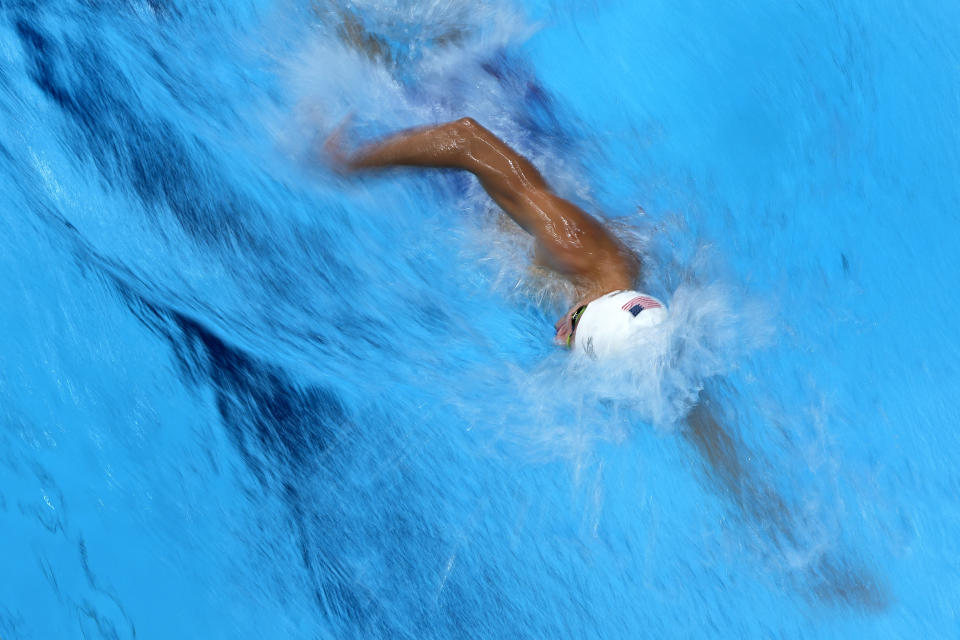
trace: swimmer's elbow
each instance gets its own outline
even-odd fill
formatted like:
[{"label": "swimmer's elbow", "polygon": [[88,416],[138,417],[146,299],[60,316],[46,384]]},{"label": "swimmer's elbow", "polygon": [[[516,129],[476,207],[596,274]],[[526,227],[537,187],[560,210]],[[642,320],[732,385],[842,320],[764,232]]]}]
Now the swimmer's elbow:
[{"label": "swimmer's elbow", "polygon": [[469,131],[476,131],[483,128],[479,124],[474,118],[467,116],[468,117],[463,117],[457,120],[456,123],[459,127]]}]

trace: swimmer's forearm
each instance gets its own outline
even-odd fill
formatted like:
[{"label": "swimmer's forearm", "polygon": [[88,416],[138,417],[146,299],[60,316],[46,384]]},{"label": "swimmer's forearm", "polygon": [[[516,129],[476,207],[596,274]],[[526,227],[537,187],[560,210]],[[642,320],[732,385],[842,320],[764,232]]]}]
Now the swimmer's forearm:
[{"label": "swimmer's forearm", "polygon": [[349,171],[394,166],[415,166],[437,168],[454,168],[469,171],[478,177],[482,185],[498,204],[527,230],[532,229],[528,219],[537,213],[522,210],[521,202],[537,195],[552,195],[541,175],[529,161],[471,118],[463,118],[449,123],[405,131],[368,146],[350,155],[342,163]]},{"label": "swimmer's forearm", "polygon": [[446,125],[408,130],[394,135],[384,140],[367,146],[349,155],[346,159],[348,169],[357,170],[395,166],[416,166],[442,168],[466,168],[463,156],[465,137],[460,121]]}]

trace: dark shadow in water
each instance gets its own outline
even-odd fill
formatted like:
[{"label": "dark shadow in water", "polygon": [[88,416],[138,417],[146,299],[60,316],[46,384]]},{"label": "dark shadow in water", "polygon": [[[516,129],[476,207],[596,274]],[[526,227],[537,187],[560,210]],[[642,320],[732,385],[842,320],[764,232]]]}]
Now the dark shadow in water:
[{"label": "dark shadow in water", "polygon": [[[63,141],[80,160],[91,159],[106,182],[120,190],[132,189],[149,213],[168,208],[188,233],[202,243],[232,241],[256,247],[258,239],[244,228],[244,217],[237,214],[258,210],[256,201],[222,186],[231,182],[223,174],[215,153],[196,137],[190,138],[166,118],[149,113],[140,102],[138,89],[130,83],[129,76],[97,39],[96,11],[89,11],[90,25],[75,33],[55,33],[43,28],[43,10],[22,10],[14,25],[28,63],[28,73],[37,87],[59,107],[67,125]],[[210,105],[210,111],[229,109],[229,105]],[[158,65],[154,75],[161,76],[170,72]],[[168,84],[183,84],[181,78]],[[163,60],[159,53],[152,59]]]},{"label": "dark shadow in water", "polygon": [[115,279],[116,287],[134,315],[171,345],[182,376],[190,386],[208,386],[213,389],[222,424],[252,472],[270,493],[280,496],[289,509],[291,526],[302,563],[311,581],[315,603],[329,621],[342,623],[352,637],[410,637],[390,624],[388,612],[365,584],[361,583],[333,550],[341,546],[346,524],[337,512],[336,499],[317,502],[313,497],[318,477],[330,485],[321,490],[336,494],[336,470],[350,463],[342,459],[344,448],[332,446],[349,432],[353,423],[334,391],[318,385],[306,386],[296,384],[280,367],[265,362],[230,343],[201,321],[136,294],[125,284]]},{"label": "dark shadow in water", "polygon": [[[731,496],[743,515],[762,530],[782,556],[803,545],[796,535],[800,527],[795,519],[795,512],[774,487],[756,474],[756,455],[717,417],[723,414],[710,394],[701,391],[699,400],[687,417],[687,426],[682,433],[704,461],[707,476]],[[888,608],[893,600],[888,587],[853,554],[842,550],[826,551],[813,565],[805,568],[799,576],[797,586],[805,595],[823,603],[850,606],[877,613]]]},{"label": "dark shadow in water", "polygon": [[267,482],[271,477],[306,474],[318,461],[327,444],[348,427],[348,419],[341,403],[334,392],[321,386],[304,387],[293,382],[280,367],[262,361],[232,345],[199,320],[150,301],[132,292],[126,285],[118,284],[118,288],[129,307],[140,320],[170,343],[184,377],[192,386],[207,384],[215,391],[216,406],[225,428],[246,462],[261,481]]}]

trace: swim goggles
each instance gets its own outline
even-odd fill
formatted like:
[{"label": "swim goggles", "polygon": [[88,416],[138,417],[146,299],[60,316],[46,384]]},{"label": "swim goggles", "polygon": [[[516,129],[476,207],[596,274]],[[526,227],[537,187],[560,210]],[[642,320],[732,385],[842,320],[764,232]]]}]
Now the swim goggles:
[{"label": "swim goggles", "polygon": [[566,339],[566,347],[571,349],[572,341],[577,324],[580,318],[587,307],[587,305],[581,305],[571,316],[571,330]]}]

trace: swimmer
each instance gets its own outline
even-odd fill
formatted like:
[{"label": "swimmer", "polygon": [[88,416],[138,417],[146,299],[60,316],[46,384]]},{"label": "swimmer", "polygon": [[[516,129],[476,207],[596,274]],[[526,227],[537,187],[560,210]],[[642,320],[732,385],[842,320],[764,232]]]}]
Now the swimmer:
[{"label": "swimmer", "polygon": [[538,171],[528,160],[474,120],[468,117],[449,123],[404,131],[350,153],[342,151],[339,129],[326,141],[325,150],[340,170],[349,172],[397,166],[462,169],[474,174],[488,194],[510,217],[535,238],[537,261],[567,278],[575,288],[577,302],[555,323],[555,342],[596,358],[613,355],[627,346],[638,331],[657,325],[666,318],[666,307],[657,298],[632,290],[641,268],[640,260],[596,219],[572,203],[555,194]]},{"label": "swimmer", "polygon": [[[667,317],[663,302],[631,289],[640,274],[641,262],[596,219],[552,191],[534,165],[470,117],[449,123],[404,131],[348,154],[341,148],[339,128],[328,139],[324,148],[338,170],[349,172],[397,166],[463,169],[474,174],[494,201],[536,240],[538,261],[566,277],[575,287],[577,301],[556,324],[555,342],[599,359],[627,348],[636,333],[660,323]],[[713,476],[748,516],[765,527],[777,545],[790,552],[798,546],[796,515],[764,476],[745,463],[755,457],[726,425],[717,419],[718,409],[705,388],[688,414],[682,434],[698,452]],[[884,585],[854,558],[847,558],[824,552],[805,578],[807,586],[820,600],[856,605],[866,609],[883,610],[891,601]]]}]

